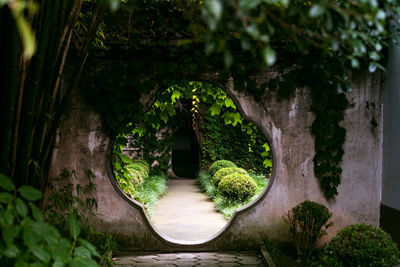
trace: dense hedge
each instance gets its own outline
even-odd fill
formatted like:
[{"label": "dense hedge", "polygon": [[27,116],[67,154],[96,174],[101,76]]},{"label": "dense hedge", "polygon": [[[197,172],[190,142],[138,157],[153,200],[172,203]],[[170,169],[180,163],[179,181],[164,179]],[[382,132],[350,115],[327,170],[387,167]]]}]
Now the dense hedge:
[{"label": "dense hedge", "polygon": [[215,176],[213,175],[219,170],[223,168],[233,167],[237,167],[233,162],[226,160],[217,160],[211,165],[208,171],[211,176]]},{"label": "dense hedge", "polygon": [[141,175],[144,181],[148,176],[148,172],[147,172],[145,167],[143,165],[135,164],[130,164],[132,165],[128,165],[127,168],[129,171],[134,170],[138,171]]},{"label": "dense hedge", "polygon": [[347,227],[343,229],[326,245],[321,254],[321,261],[328,266],[393,266],[400,263],[398,259],[400,255],[400,253],[395,244],[388,233],[375,226],[366,224],[355,224]]},{"label": "dense hedge", "polygon": [[224,177],[220,182],[218,186],[218,191],[223,195],[228,198],[236,200],[244,200],[254,195],[257,189],[258,189],[257,185],[254,181],[250,176],[238,173],[234,173]]},{"label": "dense hedge", "polygon": [[229,167],[227,168],[222,168],[220,169],[213,175],[212,180],[215,186],[219,187],[218,186],[220,182],[225,176],[235,173],[239,173],[244,175],[248,175],[247,171],[242,168],[234,167]]}]

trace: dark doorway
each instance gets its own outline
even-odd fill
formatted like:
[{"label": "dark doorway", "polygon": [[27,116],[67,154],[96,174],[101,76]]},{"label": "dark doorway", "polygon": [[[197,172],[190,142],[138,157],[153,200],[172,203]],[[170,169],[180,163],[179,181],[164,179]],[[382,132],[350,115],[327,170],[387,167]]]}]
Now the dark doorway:
[{"label": "dark doorway", "polygon": [[177,130],[177,131],[174,135],[174,145],[172,151],[172,169],[175,174],[179,177],[186,178],[195,178],[200,168],[199,163],[199,147],[196,136],[192,128],[191,120],[190,120]]}]

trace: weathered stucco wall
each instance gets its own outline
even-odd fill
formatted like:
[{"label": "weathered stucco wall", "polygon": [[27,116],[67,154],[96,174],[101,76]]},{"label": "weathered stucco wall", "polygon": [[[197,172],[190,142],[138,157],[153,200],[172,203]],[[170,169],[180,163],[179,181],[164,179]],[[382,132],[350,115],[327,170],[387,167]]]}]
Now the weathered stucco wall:
[{"label": "weathered stucco wall", "polygon": [[[289,238],[286,227],[281,218],[294,206],[306,199],[322,203],[328,207],[333,214],[332,220],[335,224],[329,231],[329,237],[348,224],[363,222],[378,224],[381,186],[382,166],[382,85],[379,75],[367,75],[361,78],[354,79],[352,92],[347,95],[351,105],[347,110],[343,125],[347,130],[347,137],[344,147],[345,153],[342,165],[343,171],[339,194],[333,201],[327,202],[320,191],[318,183],[313,174],[314,141],[310,133],[310,128],[314,118],[309,110],[310,98],[307,93],[299,93],[291,100],[278,101],[273,93],[268,92],[257,102],[251,97],[235,92],[231,82],[226,85],[227,90],[237,103],[245,116],[254,121],[269,138],[275,152],[275,180],[267,187],[267,192],[254,206],[242,208],[233,218],[221,234],[210,240],[203,242],[178,244],[174,241],[163,237],[153,229],[139,205],[130,203],[109,176],[108,152],[110,148],[110,141],[106,135],[100,118],[82,99],[75,91],[69,117],[62,126],[60,142],[56,151],[53,164],[53,175],[57,175],[63,168],[76,169],[80,183],[85,183],[84,170],[91,169],[96,175],[97,196],[99,216],[91,219],[92,223],[102,230],[114,235],[119,239],[123,249],[168,251],[177,250],[207,250],[251,248],[259,245],[265,239],[285,240]],[[379,123],[374,129],[370,123],[373,118]]]}]

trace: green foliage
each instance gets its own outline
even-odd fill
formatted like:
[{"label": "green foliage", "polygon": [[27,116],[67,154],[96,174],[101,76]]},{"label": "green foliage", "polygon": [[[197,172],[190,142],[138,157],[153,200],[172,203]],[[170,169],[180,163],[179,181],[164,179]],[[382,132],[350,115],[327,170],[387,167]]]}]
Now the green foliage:
[{"label": "green foliage", "polygon": [[335,266],[394,266],[400,264],[399,259],[400,253],[389,234],[376,226],[365,224],[356,224],[343,228],[324,248],[320,255],[321,261],[324,265]]},{"label": "green foliage", "polygon": [[129,171],[134,170],[138,171],[140,174],[143,180],[145,180],[148,176],[148,172],[146,171],[146,167],[141,164],[137,164],[135,163],[127,166],[126,167]]},{"label": "green foliage", "polygon": [[212,164],[208,170],[208,171],[212,178],[212,175],[213,177],[215,173],[222,168],[227,168],[232,167],[230,168],[238,167],[234,163],[228,160],[217,160]]},{"label": "green foliage", "polygon": [[[315,140],[316,154],[314,160],[315,173],[328,200],[336,196],[341,177],[342,148],[346,131],[339,125],[342,120],[347,101],[343,93],[351,90],[349,73],[367,70],[373,72],[382,67],[387,46],[397,35],[389,30],[391,20],[396,21],[400,11],[398,1],[332,1],[318,0],[309,2],[289,1],[241,1],[207,0],[186,2],[164,1],[136,1],[130,8],[125,2],[117,13],[109,14],[104,18],[106,26],[104,32],[107,42],[129,48],[129,52],[120,59],[110,60],[105,64],[93,59],[91,71],[86,72],[89,85],[81,87],[88,89],[88,98],[102,116],[112,137],[121,133],[128,134],[143,121],[140,97],[161,88],[157,96],[162,95],[166,88],[185,85],[188,81],[199,80],[202,73],[218,73],[217,84],[231,82],[236,90],[245,91],[260,100],[266,89],[277,90],[280,97],[288,98],[295,95],[296,89],[301,93],[311,92],[313,103],[310,109],[316,114],[312,129]],[[215,103],[210,104],[209,116],[218,115],[223,122],[232,125],[244,124],[229,100],[222,102],[223,95],[215,95]],[[150,118],[150,125],[168,122],[175,112],[172,108],[178,99],[183,98],[181,91],[173,89],[169,103],[162,101],[157,102],[158,116]],[[222,158],[237,161],[229,157],[223,146],[212,144],[217,138],[206,138],[203,166]],[[258,84],[254,77],[273,64],[276,75],[263,84]],[[270,168],[271,158],[264,158],[266,168]],[[201,112],[201,104],[193,105],[194,111]],[[126,44],[121,42],[122,37],[131,41]],[[260,146],[251,144],[251,149]],[[209,135],[217,134],[213,129]],[[157,20],[151,19],[157,13]],[[133,9],[137,15],[132,17]]]},{"label": "green foliage", "polygon": [[0,178],[2,190],[0,192],[0,224],[2,235],[0,242],[0,262],[5,266],[47,266],[51,265],[60,266],[68,265],[73,266],[99,266],[93,258],[99,258],[100,255],[92,244],[81,237],[81,227],[76,212],[70,213],[68,224],[69,229],[68,238],[63,237],[57,228],[50,224],[44,221],[42,213],[33,201],[39,200],[42,196],[41,192],[32,187],[26,186],[16,189],[11,180],[5,176],[1,174]]},{"label": "green foliage", "polygon": [[290,232],[293,236],[300,262],[304,265],[311,257],[311,255],[315,248],[315,243],[321,236],[326,234],[326,229],[330,227],[332,224],[328,222],[332,215],[324,205],[314,202],[306,200],[288,212],[288,214],[285,220],[289,225]]},{"label": "green foliage", "polygon": [[250,176],[239,173],[234,173],[226,176],[222,178],[222,179],[218,185],[218,191],[223,195],[228,198],[241,200],[242,201],[254,195],[257,189],[257,185],[254,181]]},{"label": "green foliage", "polygon": [[[97,201],[95,197],[96,186],[93,182],[95,175],[89,169],[86,172],[88,183],[84,185],[70,182],[72,179],[76,179],[76,175],[75,171],[69,171],[65,168],[58,177],[54,177],[49,185],[51,192],[49,197],[45,215],[49,223],[57,228],[63,236],[68,236],[68,233],[72,233],[72,237],[79,234],[84,239],[83,243],[89,241],[101,255],[100,262],[103,266],[112,266],[112,254],[118,250],[118,245],[111,235],[108,235],[99,231],[88,223],[87,216],[97,216]],[[80,223],[71,223],[71,215]]]},{"label": "green foliage", "polygon": [[134,162],[132,163],[142,165],[145,169],[147,173],[150,171],[150,165],[146,160],[142,159],[136,159],[132,161]]},{"label": "green foliage", "polygon": [[249,170],[249,174],[257,184],[257,190],[253,197],[249,198],[245,200],[234,199],[228,198],[220,194],[217,188],[212,181],[212,178],[208,172],[201,171],[198,177],[201,189],[204,192],[213,200],[216,210],[220,212],[228,219],[230,219],[236,210],[241,207],[251,202],[257,198],[263,191],[267,185],[269,180],[263,175],[257,175],[253,172]]},{"label": "green foliage", "polygon": [[241,168],[233,167],[229,167],[227,168],[222,168],[215,172],[215,173],[212,177],[212,181],[217,188],[219,183],[225,176],[226,176],[233,173],[239,173],[244,175],[248,175],[247,171]]},{"label": "green foliage", "polygon": [[143,204],[145,208],[148,215],[151,216],[154,208],[159,198],[166,193],[167,189],[167,178],[165,174],[161,173],[156,173],[151,175],[146,179],[144,183],[140,185],[135,188],[136,193],[135,195],[135,199]]}]

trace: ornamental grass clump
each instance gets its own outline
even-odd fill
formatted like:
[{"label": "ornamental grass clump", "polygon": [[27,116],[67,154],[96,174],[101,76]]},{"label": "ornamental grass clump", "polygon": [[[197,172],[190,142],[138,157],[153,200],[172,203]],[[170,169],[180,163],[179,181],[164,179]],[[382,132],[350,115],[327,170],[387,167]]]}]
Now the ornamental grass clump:
[{"label": "ornamental grass clump", "polygon": [[320,255],[321,261],[325,266],[374,266],[391,267],[399,264],[400,253],[389,234],[375,226],[362,223],[348,226],[341,230],[324,248]]},{"label": "ornamental grass clump", "polygon": [[254,181],[250,176],[239,173],[234,173],[223,177],[219,184],[218,189],[219,193],[226,197],[234,200],[238,200],[243,201],[252,196],[253,196],[258,188],[256,183]]},{"label": "ornamental grass clump", "polygon": [[222,179],[223,178],[228,175],[231,174],[235,173],[239,173],[244,175],[248,175],[247,171],[242,168],[234,167],[230,167],[226,168],[222,168],[217,171],[212,178],[212,181],[217,188],[219,184]]},{"label": "ornamental grass clump", "polygon": [[233,167],[237,167],[233,162],[226,160],[217,160],[211,165],[208,171],[208,172],[211,176],[215,176],[214,175],[218,170],[222,168]]},{"label": "ornamental grass clump", "polygon": [[289,231],[293,236],[296,249],[298,254],[299,260],[302,264],[306,264],[315,249],[316,241],[322,236],[326,234],[326,230],[333,224],[328,222],[332,215],[324,205],[307,200],[290,210],[284,219],[289,225]]}]

